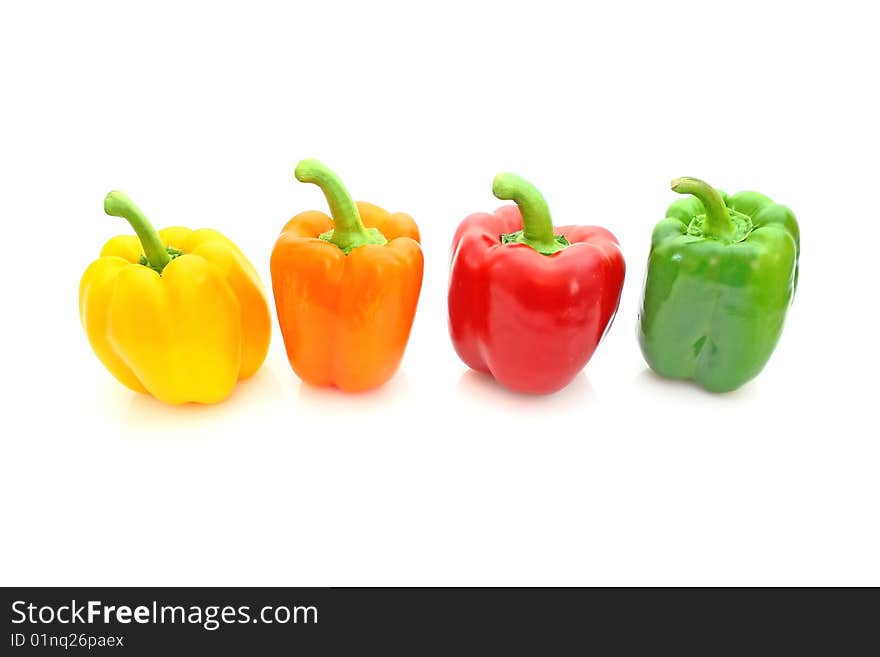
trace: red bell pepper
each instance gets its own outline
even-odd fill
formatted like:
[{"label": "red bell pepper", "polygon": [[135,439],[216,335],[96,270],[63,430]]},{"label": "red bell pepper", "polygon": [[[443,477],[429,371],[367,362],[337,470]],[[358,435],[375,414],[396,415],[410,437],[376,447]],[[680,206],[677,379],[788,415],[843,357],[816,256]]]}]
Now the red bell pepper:
[{"label": "red bell pepper", "polygon": [[605,228],[590,226],[564,226],[554,230],[546,201],[535,187],[515,174],[506,173],[496,176],[492,191],[497,198],[517,203],[499,208],[494,214],[482,213],[470,215],[459,225],[453,241],[448,300],[450,334],[457,353],[470,368],[491,374],[501,385],[516,391],[530,393],[552,393],[564,387],[583,369],[609,327],[618,308],[625,272],[624,258],[615,237]]}]

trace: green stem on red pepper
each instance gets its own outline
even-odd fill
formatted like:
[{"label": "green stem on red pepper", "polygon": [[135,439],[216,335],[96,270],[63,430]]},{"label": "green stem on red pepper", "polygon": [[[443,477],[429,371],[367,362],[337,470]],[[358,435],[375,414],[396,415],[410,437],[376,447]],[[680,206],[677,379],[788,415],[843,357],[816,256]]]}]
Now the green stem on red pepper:
[{"label": "green stem on red pepper", "polygon": [[519,208],[523,222],[523,231],[501,235],[501,243],[524,243],[543,255],[551,255],[565,249],[570,243],[564,235],[554,235],[551,216],[545,199],[535,186],[516,174],[510,173],[501,173],[496,176],[493,182],[493,195],[502,200],[513,200]]},{"label": "green stem on red pepper", "polygon": [[721,195],[709,184],[699,179],[687,177],[673,179],[671,186],[672,190],[681,194],[689,194],[694,196],[702,203],[705,210],[705,219],[702,224],[701,230],[703,235],[708,237],[729,238],[734,234],[736,228],[729,211]]},{"label": "green stem on red pepper", "polygon": [[338,176],[324,164],[314,159],[305,159],[300,161],[295,170],[295,177],[300,182],[316,184],[323,192],[327,200],[334,223],[334,228],[320,235],[320,239],[333,243],[346,254],[358,247],[368,244],[385,244],[388,240],[375,228],[365,228],[356,204]]},{"label": "green stem on red pepper", "polygon": [[127,195],[122,192],[114,190],[107,194],[104,201],[104,212],[109,215],[126,219],[133,229],[138,237],[144,252],[144,256],[141,260],[141,264],[149,267],[161,274],[165,267],[175,258],[182,255],[182,251],[164,245],[158,233],[140,209]]}]

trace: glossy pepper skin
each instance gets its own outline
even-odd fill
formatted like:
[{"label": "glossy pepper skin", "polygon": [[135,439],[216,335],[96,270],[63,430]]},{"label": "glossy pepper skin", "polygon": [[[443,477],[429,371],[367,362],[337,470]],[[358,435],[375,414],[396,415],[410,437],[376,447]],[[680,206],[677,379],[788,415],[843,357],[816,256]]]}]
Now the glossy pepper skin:
[{"label": "glossy pepper skin", "polygon": [[115,191],[107,195],[104,205],[106,214],[126,218],[138,235],[121,235],[108,240],[97,259],[86,270],[80,282],[79,303],[81,321],[94,352],[109,371],[125,386],[171,404],[220,402],[229,396],[237,381],[248,378],[259,369],[267,353],[270,336],[270,316],[263,286],[253,266],[235,245],[216,230],[170,227],[157,232],[136,205],[123,193]]},{"label": "glossy pepper skin", "polygon": [[671,204],[664,219],[654,228],[639,323],[639,339],[644,357],[652,369],[664,377],[693,380],[711,392],[733,391],[756,376],[765,366],[781,334],[786,314],[798,285],[799,229],[793,212],[760,193],[746,191],[729,196],[694,178],[679,178],[672,182],[673,191],[690,195]]},{"label": "glossy pepper skin", "polygon": [[271,258],[271,273],[277,313],[289,361],[294,371],[304,381],[315,386],[334,386],[350,393],[374,388],[388,381],[397,370],[407,344],[421,288],[423,263],[418,226],[408,214],[388,212],[370,203],[354,202],[339,178],[317,160],[302,160],[294,172],[298,181],[317,184],[326,196],[333,218],[319,211],[308,211],[297,215],[286,224],[274,247]]},{"label": "glossy pepper skin", "polygon": [[515,391],[540,394],[552,393],[566,386],[583,369],[610,325],[618,308],[625,272],[624,258],[615,237],[606,229],[593,226],[565,226],[554,230],[547,204],[537,189],[515,174],[498,174],[492,187],[496,198],[515,201],[516,205],[503,206],[493,214],[481,213],[470,215],[459,226],[454,237],[448,295],[449,327],[452,342],[459,356],[472,369],[491,374],[501,385]]}]

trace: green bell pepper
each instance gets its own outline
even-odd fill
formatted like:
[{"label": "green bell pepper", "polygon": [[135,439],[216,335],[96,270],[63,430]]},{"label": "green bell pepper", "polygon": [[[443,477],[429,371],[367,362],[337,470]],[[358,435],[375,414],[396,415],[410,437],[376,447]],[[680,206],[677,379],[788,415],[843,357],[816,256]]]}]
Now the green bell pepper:
[{"label": "green bell pepper", "polygon": [[799,228],[793,212],[760,193],[748,191],[729,196],[694,178],[678,178],[671,183],[674,192],[692,195],[674,202],[654,229],[639,321],[639,341],[646,361],[656,373],[669,378],[694,380],[705,389],[716,392],[732,391],[756,376],[765,366],[782,332],[785,317],[798,284]]}]

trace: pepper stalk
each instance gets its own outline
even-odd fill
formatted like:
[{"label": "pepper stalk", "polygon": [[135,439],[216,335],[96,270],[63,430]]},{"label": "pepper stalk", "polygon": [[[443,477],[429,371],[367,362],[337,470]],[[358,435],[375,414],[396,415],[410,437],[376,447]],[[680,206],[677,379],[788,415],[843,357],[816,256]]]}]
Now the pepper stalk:
[{"label": "pepper stalk", "polygon": [[182,251],[164,245],[158,233],[137,205],[123,192],[114,190],[107,194],[104,201],[104,211],[108,215],[126,219],[135,232],[141,244],[144,254],[141,264],[149,267],[161,274],[165,267],[175,258],[182,255]]},{"label": "pepper stalk", "polygon": [[551,215],[545,199],[536,187],[515,173],[500,173],[493,180],[493,194],[501,200],[513,200],[519,208],[523,222],[523,231],[501,235],[502,243],[521,243],[529,246],[541,254],[549,256],[566,248],[570,243],[564,235],[554,235]]},{"label": "pepper stalk", "polygon": [[702,225],[702,232],[705,236],[720,238],[731,238],[736,231],[736,227],[725,204],[723,199],[716,189],[704,181],[690,177],[681,177],[673,180],[670,188],[677,193],[693,195],[701,202],[706,212],[704,221]]},{"label": "pepper stalk", "polygon": [[325,195],[334,223],[334,229],[321,234],[319,238],[334,244],[346,254],[359,247],[368,244],[387,244],[387,239],[375,228],[365,228],[356,204],[339,177],[325,165],[316,159],[305,159],[299,162],[295,170],[295,177],[300,182],[316,184]]}]

